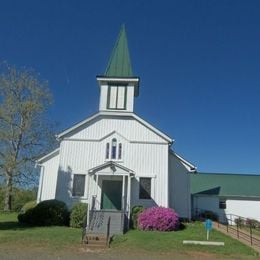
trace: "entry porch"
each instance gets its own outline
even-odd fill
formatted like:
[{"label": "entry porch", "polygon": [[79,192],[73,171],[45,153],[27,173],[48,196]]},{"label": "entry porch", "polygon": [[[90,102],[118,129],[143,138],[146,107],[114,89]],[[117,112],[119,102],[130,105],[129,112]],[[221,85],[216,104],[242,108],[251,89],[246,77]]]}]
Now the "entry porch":
[{"label": "entry porch", "polygon": [[111,235],[115,234],[122,233],[129,228],[129,223],[131,204],[131,180],[134,175],[133,171],[115,162],[111,161],[89,170],[88,175],[88,194],[89,202],[87,222],[87,232],[92,233],[106,233],[108,228]]}]

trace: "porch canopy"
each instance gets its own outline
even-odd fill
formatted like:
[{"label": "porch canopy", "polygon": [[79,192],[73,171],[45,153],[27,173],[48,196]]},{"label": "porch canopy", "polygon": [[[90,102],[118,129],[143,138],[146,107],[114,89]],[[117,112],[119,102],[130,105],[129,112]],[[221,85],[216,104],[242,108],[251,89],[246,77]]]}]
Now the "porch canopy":
[{"label": "porch canopy", "polygon": [[89,210],[107,210],[122,211],[130,213],[131,184],[131,179],[134,175],[134,171],[125,167],[120,164],[113,161],[110,161],[103,164],[93,168],[88,171],[88,192],[89,206]]}]

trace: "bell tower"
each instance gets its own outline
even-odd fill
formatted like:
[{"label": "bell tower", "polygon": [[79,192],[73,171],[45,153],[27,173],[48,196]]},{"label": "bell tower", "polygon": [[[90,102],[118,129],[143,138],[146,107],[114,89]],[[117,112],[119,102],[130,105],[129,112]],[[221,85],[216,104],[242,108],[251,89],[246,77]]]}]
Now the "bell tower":
[{"label": "bell tower", "polygon": [[133,75],[130,57],[129,53],[126,33],[124,24],[120,30],[119,35],[113,50],[107,67],[105,72],[103,76],[97,76],[97,80],[99,84],[100,88],[100,96],[99,111],[128,112],[133,112],[134,106],[134,97],[137,97],[139,93],[139,77],[134,77]]}]

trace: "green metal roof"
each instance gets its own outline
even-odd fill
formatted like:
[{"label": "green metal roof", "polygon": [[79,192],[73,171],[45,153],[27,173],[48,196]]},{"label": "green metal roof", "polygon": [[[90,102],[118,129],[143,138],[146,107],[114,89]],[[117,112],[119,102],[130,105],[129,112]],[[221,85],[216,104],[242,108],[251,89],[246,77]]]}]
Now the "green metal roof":
[{"label": "green metal roof", "polygon": [[124,24],[123,26],[122,24],[121,29],[119,35],[113,50],[107,67],[105,72],[105,76],[110,77],[133,77],[131,62],[128,47],[127,38],[125,28]]},{"label": "green metal roof", "polygon": [[233,197],[260,197],[260,175],[232,174],[224,174],[202,173],[199,173],[190,175],[191,181],[191,193],[194,195],[199,194],[223,196],[223,197],[228,196]]}]

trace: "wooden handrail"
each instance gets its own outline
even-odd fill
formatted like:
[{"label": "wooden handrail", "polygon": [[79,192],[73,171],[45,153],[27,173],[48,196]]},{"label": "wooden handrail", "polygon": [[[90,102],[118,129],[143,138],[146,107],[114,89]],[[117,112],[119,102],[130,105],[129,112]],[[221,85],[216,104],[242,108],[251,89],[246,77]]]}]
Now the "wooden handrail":
[{"label": "wooden handrail", "polygon": [[109,215],[107,223],[107,238],[106,236],[107,245],[109,248],[110,240],[110,222],[111,218]]}]

